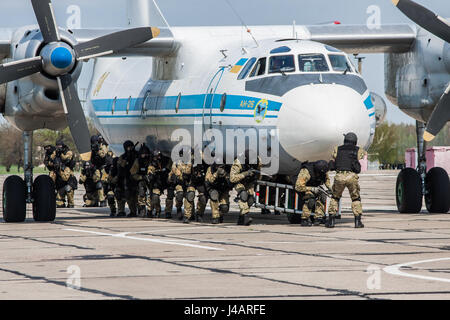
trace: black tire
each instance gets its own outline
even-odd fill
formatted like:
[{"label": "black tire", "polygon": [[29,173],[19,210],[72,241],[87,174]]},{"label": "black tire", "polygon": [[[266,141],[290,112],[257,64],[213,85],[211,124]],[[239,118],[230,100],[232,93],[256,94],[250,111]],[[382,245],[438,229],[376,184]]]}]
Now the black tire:
[{"label": "black tire", "polygon": [[433,213],[447,213],[450,208],[450,186],[449,177],[446,171],[442,168],[438,167],[434,167],[429,170],[426,176],[425,181],[426,190],[425,201],[428,212]]},{"label": "black tire", "polygon": [[415,170],[411,168],[404,168],[399,174],[397,178],[396,187],[396,202],[399,213],[418,213],[421,211],[422,203],[422,186],[420,174]]},{"label": "black tire", "polygon": [[25,182],[21,177],[17,176],[8,176],[4,182],[3,187],[3,218],[5,222],[23,222],[26,217],[26,186]]},{"label": "black tire", "polygon": [[289,213],[287,215],[288,220],[290,223],[291,224],[300,224],[301,222],[301,214]]},{"label": "black tire", "polygon": [[49,176],[45,175],[39,175],[35,180],[33,184],[33,217],[35,221],[40,221],[45,222],[54,221],[56,214],[56,198],[55,187],[53,181]]}]

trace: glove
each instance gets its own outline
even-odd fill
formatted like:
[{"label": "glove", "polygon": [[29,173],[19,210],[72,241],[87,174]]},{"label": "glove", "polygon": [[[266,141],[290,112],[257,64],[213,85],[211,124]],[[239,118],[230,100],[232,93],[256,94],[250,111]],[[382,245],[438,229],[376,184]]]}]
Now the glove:
[{"label": "glove", "polygon": [[319,188],[317,187],[310,187],[310,193],[311,191],[314,195],[315,194],[319,193]]},{"label": "glove", "polygon": [[249,177],[253,176],[253,172],[251,171],[246,171],[242,173],[244,176],[245,177]]}]

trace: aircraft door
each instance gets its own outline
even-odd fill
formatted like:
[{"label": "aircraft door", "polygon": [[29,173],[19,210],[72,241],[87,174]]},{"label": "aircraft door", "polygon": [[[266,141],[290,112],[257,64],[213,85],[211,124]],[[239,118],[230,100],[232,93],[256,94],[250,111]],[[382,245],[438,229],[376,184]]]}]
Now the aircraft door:
[{"label": "aircraft door", "polygon": [[216,95],[217,89],[219,85],[223,75],[225,67],[220,67],[218,71],[214,75],[211,80],[207,88],[204,100],[203,111],[203,132],[213,127],[214,123],[213,115],[214,111],[214,106],[219,106],[221,97],[218,95]]}]

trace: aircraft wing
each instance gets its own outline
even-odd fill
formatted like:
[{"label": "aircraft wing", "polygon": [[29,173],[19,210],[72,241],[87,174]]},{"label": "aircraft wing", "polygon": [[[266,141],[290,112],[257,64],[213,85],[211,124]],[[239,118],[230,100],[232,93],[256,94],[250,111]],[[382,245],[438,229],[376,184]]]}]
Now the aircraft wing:
[{"label": "aircraft wing", "polygon": [[[131,55],[144,56],[165,56],[175,52],[178,47],[177,43],[173,36],[172,32],[167,28],[160,28],[160,33],[157,37],[134,47],[122,50],[114,54],[108,55],[111,56]],[[120,29],[73,29],[73,34],[79,43],[83,43],[96,38],[122,30]]]},{"label": "aircraft wing", "polygon": [[416,39],[417,31],[414,26],[404,24],[402,25],[382,25],[377,29],[370,29],[364,25],[347,25],[305,26],[304,29],[306,39],[323,43],[330,45],[348,53],[356,54],[357,53],[381,53],[386,52],[397,53],[408,52]]}]

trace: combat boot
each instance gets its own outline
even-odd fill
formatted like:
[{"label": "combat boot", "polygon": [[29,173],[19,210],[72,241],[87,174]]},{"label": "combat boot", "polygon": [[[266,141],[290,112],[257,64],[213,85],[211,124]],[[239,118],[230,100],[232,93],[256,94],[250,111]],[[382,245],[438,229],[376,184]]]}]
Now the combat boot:
[{"label": "combat boot", "polygon": [[335,216],[333,215],[329,215],[328,220],[325,224],[325,227],[330,228],[334,228],[335,226]]},{"label": "combat boot", "polygon": [[355,216],[355,228],[364,228],[364,224],[362,224],[361,219],[361,215],[357,216]]},{"label": "combat boot", "polygon": [[188,224],[190,221],[190,219],[184,216],[183,219],[183,223]]},{"label": "combat boot", "polygon": [[114,208],[115,209],[111,209],[110,213],[110,217],[115,217],[116,213],[116,209]]},{"label": "combat boot", "polygon": [[68,206],[67,204],[67,208],[74,208],[74,205],[73,204],[69,204]]},{"label": "combat boot", "polygon": [[172,216],[171,212],[166,212],[165,215],[166,220],[167,219],[171,219],[172,217]]},{"label": "combat boot", "polygon": [[144,217],[146,216],[147,212],[146,207],[145,205],[141,205],[140,207],[139,205],[138,213],[139,211],[139,216]]},{"label": "combat boot", "polygon": [[220,215],[219,219],[219,223],[223,223],[224,221],[224,216],[222,215]]},{"label": "combat boot", "polygon": [[248,226],[252,223],[252,218],[248,217],[245,213],[245,215],[239,215],[238,222],[237,220],[237,225],[241,225]]},{"label": "combat boot", "polygon": [[181,208],[177,208],[177,219],[181,221],[182,219],[183,221],[183,213]]},{"label": "combat boot", "polygon": [[308,227],[312,226],[312,224],[310,220],[308,219],[310,218],[305,218],[303,219],[302,217],[301,222],[301,226],[306,227],[304,226]]},{"label": "combat boot", "polygon": [[213,224],[219,224],[220,222],[219,223],[219,218],[213,218],[211,222]]},{"label": "combat boot", "polygon": [[199,222],[203,222],[203,214],[197,213],[196,216],[196,221]]},{"label": "combat boot", "polygon": [[126,213],[122,211],[118,213],[117,216],[118,217],[125,217],[126,215]]},{"label": "combat boot", "polygon": [[100,207],[106,207],[107,205],[107,204],[106,200],[102,200],[104,201],[100,201],[99,206]]}]

